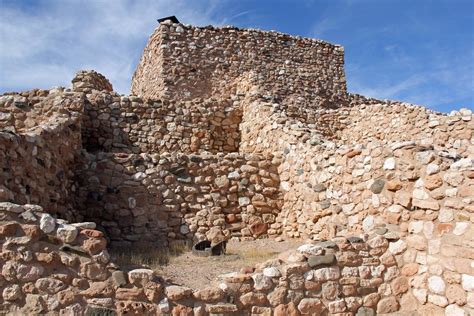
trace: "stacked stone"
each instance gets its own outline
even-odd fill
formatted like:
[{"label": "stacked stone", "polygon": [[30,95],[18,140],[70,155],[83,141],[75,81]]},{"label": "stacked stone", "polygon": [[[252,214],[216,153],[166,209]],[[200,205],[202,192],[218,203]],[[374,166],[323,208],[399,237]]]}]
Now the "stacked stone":
[{"label": "stacked stone", "polygon": [[83,70],[76,73],[76,74],[72,81],[72,87],[74,91],[89,93],[94,90],[101,91],[113,92],[113,89],[112,85],[106,77],[99,73],[93,70]]},{"label": "stacked stone", "polygon": [[472,111],[468,109],[462,109],[458,112],[454,111],[448,115],[432,111],[420,106],[409,105],[401,103],[380,103],[373,105],[363,105],[349,109],[349,114],[343,123],[346,127],[339,132],[340,144],[363,144],[375,139],[383,143],[419,141],[424,145],[430,145],[439,150],[452,150],[463,156],[468,155],[465,151],[469,148],[474,124],[472,117]]},{"label": "stacked stone", "polygon": [[135,96],[120,96],[114,93],[101,92],[94,90],[87,96],[88,102],[85,107],[83,138],[84,146],[90,151],[104,151],[138,153],[142,152],[157,153],[174,152],[195,153],[204,151],[215,152],[234,152],[238,151],[240,140],[239,125],[241,121],[241,111],[239,105],[239,98],[213,100],[196,100],[184,102],[169,100],[144,100]]},{"label": "stacked stone", "polygon": [[[81,148],[80,125],[81,113],[84,100],[80,94],[66,91],[62,89],[54,89],[49,91],[39,90],[3,96],[0,99],[0,109],[9,111],[11,119],[0,132],[0,201],[15,201],[19,203],[36,203],[48,207],[49,211],[53,213],[63,210],[62,216],[69,218],[73,215],[65,210],[70,210],[71,199],[70,192],[73,182],[75,158]],[[58,137],[62,138],[60,143]]]},{"label": "stacked stone", "polygon": [[[443,175],[443,171],[449,168],[451,164],[457,165],[463,163],[468,165],[474,150],[470,144],[474,127],[471,119],[464,114],[461,120],[461,115],[457,117],[441,117],[440,121],[445,120],[444,124],[435,129],[431,129],[433,134],[418,141],[405,141],[393,143],[378,141],[365,142],[361,139],[360,144],[353,147],[345,146],[335,147],[335,143],[327,143],[322,147],[315,146],[317,152],[313,161],[308,163],[298,155],[298,151],[308,152],[308,146],[303,146],[295,151],[294,155],[287,155],[291,158],[286,166],[282,165],[283,170],[290,165],[294,167],[291,172],[300,178],[295,182],[305,183],[309,180],[308,176],[314,176],[309,184],[316,185],[323,182],[327,188],[330,183],[324,183],[332,177],[331,183],[336,184],[335,191],[325,195],[340,197],[337,192],[344,182],[354,187],[359,183],[358,179],[365,181],[374,181],[381,177],[396,178],[396,170],[404,171],[397,180],[402,181],[404,186],[422,178],[425,171],[428,179],[432,181],[436,178]],[[443,188],[432,187],[432,190],[437,189],[438,199],[444,199]],[[369,189],[372,184],[367,182],[366,185],[359,186],[358,191]],[[367,126],[366,132],[370,133],[370,126],[378,126],[374,124]],[[401,167],[397,168],[396,160],[401,160]],[[413,186],[407,186],[410,195],[413,190]],[[445,140],[442,146],[438,143],[440,138]],[[401,126],[403,130],[408,130],[409,126]],[[393,200],[387,200],[388,207]],[[434,176],[438,171],[442,173],[438,176]],[[442,132],[447,130],[453,130],[453,132]],[[280,173],[282,179],[287,178]],[[300,175],[301,170],[307,171]],[[321,172],[317,171],[319,165]],[[464,160],[458,160],[464,156]],[[378,205],[376,200],[374,207]],[[334,178],[335,173],[339,176]]]},{"label": "stacked stone", "polygon": [[97,313],[142,315],[147,314],[179,314],[210,315],[218,313],[248,315],[290,315],[332,313],[362,314],[385,313],[397,310],[400,296],[408,290],[407,277],[401,276],[386,239],[378,234],[371,234],[366,241],[359,237],[341,238],[301,245],[297,251],[292,251],[257,266],[255,270],[244,273],[233,273],[220,276],[215,285],[199,290],[164,283],[152,270],[142,268],[124,272],[110,261],[103,234],[95,229],[95,223],[90,222],[71,224],[54,218],[35,205],[19,205],[2,201],[0,205],[0,219],[2,223],[0,231],[2,277],[0,284],[2,312],[16,312],[32,314],[56,313],[60,315]]},{"label": "stacked stone", "polygon": [[[70,224],[63,220],[57,220],[48,213],[44,213],[42,207],[30,204],[22,205],[6,202],[0,202],[0,233],[1,255],[0,264],[1,270],[0,287],[2,295],[0,307],[0,313],[17,313],[33,315],[55,312],[61,315],[68,315],[80,313],[89,304],[112,302],[110,298],[98,298],[102,295],[107,295],[107,291],[99,294],[97,286],[106,284],[106,280],[110,279],[114,265],[109,264],[109,256],[106,249],[106,241],[101,232],[95,229],[95,223],[84,223]],[[87,294],[96,291],[93,295]]]},{"label": "stacked stone", "polygon": [[41,90],[37,89],[18,93],[8,93],[0,96],[0,130],[6,132],[20,133],[21,134],[27,131],[32,132],[36,132],[39,128],[41,124],[47,124],[54,119],[61,117],[77,116],[77,112],[81,110],[83,102],[82,95],[68,91],[63,88],[56,88],[49,90]]},{"label": "stacked stone", "polygon": [[80,177],[77,206],[88,220],[93,220],[105,227],[109,236],[113,241],[134,242],[181,239],[203,240],[215,228],[219,228],[226,236],[247,239],[251,239],[266,235],[276,235],[277,231],[269,230],[280,210],[282,202],[279,190],[279,178],[277,172],[278,161],[262,159],[256,155],[235,153],[214,155],[210,154],[205,155],[113,154],[100,153],[85,155]]},{"label": "stacked stone", "polygon": [[176,98],[183,100],[198,98],[221,97],[234,94],[239,82],[243,80],[282,101],[298,99],[297,107],[301,107],[303,102],[306,106],[338,107],[346,102],[346,85],[343,67],[344,61],[344,51],[342,47],[319,40],[297,37],[275,32],[267,32],[248,29],[243,31],[233,27],[216,28],[210,27],[200,28],[165,22],[161,24],[150,38],[132,80],[131,93],[146,98],[156,99],[167,98]]}]

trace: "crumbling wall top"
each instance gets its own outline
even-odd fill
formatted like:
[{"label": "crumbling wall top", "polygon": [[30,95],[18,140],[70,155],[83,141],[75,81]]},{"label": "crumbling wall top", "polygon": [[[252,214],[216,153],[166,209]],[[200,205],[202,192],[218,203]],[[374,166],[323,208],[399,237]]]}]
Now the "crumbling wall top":
[{"label": "crumbling wall top", "polygon": [[87,92],[93,90],[91,89],[100,91],[104,90],[109,92],[113,92],[113,86],[107,78],[101,74],[93,70],[83,70],[76,73],[76,76],[72,79],[73,89],[74,91]]}]

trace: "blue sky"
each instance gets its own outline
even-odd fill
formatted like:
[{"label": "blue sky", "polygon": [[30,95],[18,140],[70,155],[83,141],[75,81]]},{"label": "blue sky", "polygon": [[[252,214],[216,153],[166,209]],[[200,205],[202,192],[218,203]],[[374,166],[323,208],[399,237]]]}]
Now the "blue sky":
[{"label": "blue sky", "polygon": [[109,78],[117,91],[125,94],[129,93],[130,80],[147,40],[157,25],[156,18],[175,14],[183,23],[198,25],[229,25],[279,31],[296,35],[318,38],[345,46],[346,74],[349,91],[383,99],[395,99],[428,106],[433,109],[446,112],[463,107],[474,108],[474,1],[470,0],[261,0],[108,0],[36,0],[0,0],[0,92],[25,90],[33,88],[50,88],[54,86],[68,86],[76,71],[82,69],[95,69]]}]

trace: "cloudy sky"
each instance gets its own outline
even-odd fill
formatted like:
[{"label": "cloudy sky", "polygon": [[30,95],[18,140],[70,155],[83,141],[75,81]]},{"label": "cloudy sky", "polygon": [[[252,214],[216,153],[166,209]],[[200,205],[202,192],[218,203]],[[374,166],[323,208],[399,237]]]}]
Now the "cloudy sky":
[{"label": "cloudy sky", "polygon": [[129,91],[131,77],[149,36],[157,26],[156,18],[175,14],[183,23],[197,25],[231,25],[272,30],[298,35],[318,38],[343,45],[346,53],[346,74],[349,91],[379,98],[396,99],[427,106],[440,111],[448,111],[462,107],[474,108],[474,1],[468,0],[219,0],[0,0],[0,92],[69,85],[74,73],[81,69],[95,69],[109,78],[117,91],[126,95]]}]

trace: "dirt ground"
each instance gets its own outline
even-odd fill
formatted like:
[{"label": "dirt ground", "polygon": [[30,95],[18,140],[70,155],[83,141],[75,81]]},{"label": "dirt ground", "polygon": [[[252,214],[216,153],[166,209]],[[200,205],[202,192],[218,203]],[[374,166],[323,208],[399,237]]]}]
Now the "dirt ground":
[{"label": "dirt ground", "polygon": [[227,251],[226,255],[221,256],[201,257],[193,255],[191,251],[187,251],[181,254],[170,257],[168,264],[153,267],[157,273],[163,277],[167,281],[175,284],[182,285],[195,289],[201,289],[209,286],[211,282],[215,281],[217,276],[228,273],[237,272],[242,268],[248,267],[252,267],[256,264],[275,257],[280,253],[297,247],[302,244],[302,241],[295,240],[283,241],[279,242],[269,239],[262,239],[251,241],[230,241],[227,245]]}]

